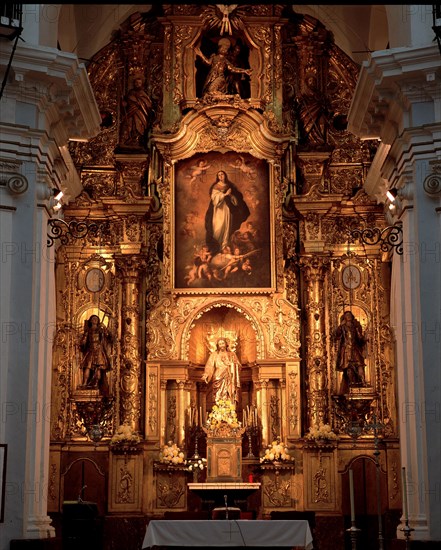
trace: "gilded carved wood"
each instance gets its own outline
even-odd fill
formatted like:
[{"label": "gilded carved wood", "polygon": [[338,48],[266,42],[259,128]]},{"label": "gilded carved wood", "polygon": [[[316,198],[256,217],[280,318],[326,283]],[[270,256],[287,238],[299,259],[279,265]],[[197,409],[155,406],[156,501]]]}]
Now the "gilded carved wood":
[{"label": "gilded carved wood", "polygon": [[[153,487],[153,465],[160,446],[170,437],[189,449],[186,409],[192,404],[206,413],[206,388],[200,379],[208,353],[207,340],[215,334],[235,334],[243,370],[244,403],[257,407],[260,447],[281,434],[291,449],[303,457],[303,438],[309,427],[329,422],[344,442],[348,442],[348,414],[337,406],[341,398],[335,335],[343,311],[352,310],[367,336],[366,385],[356,390],[369,398],[387,438],[396,439],[395,362],[388,306],[388,265],[375,247],[368,250],[350,240],[349,229],[384,225],[383,211],[362,189],[376,145],[358,140],[346,131],[347,116],[359,69],[333,42],[332,34],[317,20],[280,5],[238,5],[230,14],[231,34],[220,34],[224,20],[216,6],[171,5],[132,14],[88,65],[89,76],[103,120],[100,134],[87,143],[71,143],[70,150],[84,190],[64,208],[64,219],[106,221],[101,232],[59,247],[57,254],[57,322],[54,349],[51,437],[54,442],[74,441],[92,443],[77,401],[81,356],[79,341],[83,323],[94,311],[104,317],[114,336],[111,353],[112,369],[107,373],[112,401],[109,415],[100,417],[102,440],[106,444],[119,423],[130,424],[146,441],[141,469]],[[268,255],[261,254],[268,278],[251,287],[241,283],[210,284],[192,255],[182,256],[184,244],[196,258],[206,237],[204,215],[213,174],[205,167],[222,161],[239,164],[223,169],[234,174],[247,201],[261,200],[264,186],[267,192],[267,215],[257,219],[266,235]],[[302,506],[319,511],[339,510],[340,481],[335,471],[337,450],[320,456],[311,449],[303,458],[304,472],[266,472],[262,496],[265,509]],[[122,465],[113,475],[114,488],[111,498],[119,510],[142,512],[186,507],[185,473],[157,472],[154,493],[134,497],[132,479],[136,471]],[[218,53],[221,38],[226,45],[242,44],[242,65],[238,74],[249,87],[220,87],[213,93],[203,93],[205,75],[199,49],[207,59]],[[177,215],[191,201],[178,199],[177,190],[184,183],[200,185],[204,192],[191,200],[205,205]],[[138,108],[147,106],[140,123],[129,107],[129,95],[138,76]],[[396,505],[396,455],[392,457],[388,481],[391,501]],[[90,269],[96,269],[99,290],[87,290],[86,281]],[[49,496],[60,494],[56,482],[57,462],[54,458]],[[187,284],[188,266],[197,272],[197,284]],[[136,129],[134,142],[125,138],[128,125]],[[265,178],[255,169],[253,180],[253,163],[265,168]],[[306,489],[300,498],[297,492],[300,481]],[[200,167],[186,179],[185,169]],[[253,184],[260,193],[249,194]]]}]

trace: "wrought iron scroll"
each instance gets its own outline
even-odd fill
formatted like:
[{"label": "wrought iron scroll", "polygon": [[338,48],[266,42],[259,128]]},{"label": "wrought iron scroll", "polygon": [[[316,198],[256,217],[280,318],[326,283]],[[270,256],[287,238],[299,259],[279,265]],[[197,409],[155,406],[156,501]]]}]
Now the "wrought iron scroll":
[{"label": "wrought iron scroll", "polygon": [[358,240],[365,245],[375,245],[380,244],[381,251],[388,252],[394,249],[397,254],[402,255],[403,253],[403,233],[401,225],[395,224],[397,225],[389,226],[381,230],[375,227],[374,228],[356,229],[349,231],[350,235],[353,239]]},{"label": "wrought iron scroll", "polygon": [[53,218],[48,220],[47,246],[50,247],[54,245],[55,240],[59,239],[62,245],[65,245],[69,243],[71,239],[82,239],[89,235],[90,236],[95,237],[109,227],[109,221],[98,222],[96,221],[87,222],[86,220],[73,220],[68,223],[60,219]]}]

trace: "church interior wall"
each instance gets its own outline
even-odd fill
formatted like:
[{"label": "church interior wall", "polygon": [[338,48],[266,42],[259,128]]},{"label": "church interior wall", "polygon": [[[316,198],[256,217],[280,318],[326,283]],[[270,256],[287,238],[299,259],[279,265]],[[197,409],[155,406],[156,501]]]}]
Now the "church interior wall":
[{"label": "church interior wall", "polygon": [[[438,147],[433,120],[438,107],[430,86],[420,102],[415,95],[409,108],[373,93],[372,74],[381,69],[385,88],[406,84],[407,69],[399,54],[389,54],[403,73],[391,75],[385,61],[389,47],[418,46],[432,69],[436,61],[427,44],[428,6],[359,6],[349,15],[343,6],[236,6],[222,20],[220,7],[172,4],[157,6],[85,6],[84,25],[78,17],[80,6],[37,6],[38,17],[23,35],[28,45],[40,44],[42,54],[77,75],[70,84],[59,75],[49,93],[55,100],[40,128],[47,174],[27,175],[36,208],[33,243],[44,240],[49,217],[67,234],[48,237],[48,264],[40,265],[32,279],[40,285],[28,297],[43,324],[55,319],[54,338],[16,353],[19,363],[30,363],[28,386],[34,402],[50,401],[50,413],[32,437],[45,449],[33,467],[18,460],[10,472],[25,471],[30,484],[47,465],[46,503],[26,501],[26,529],[7,529],[13,538],[55,535],[48,513],[60,532],[64,503],[82,499],[95,502],[103,524],[102,537],[116,536],[120,520],[134,524],[129,539],[142,538],[145,523],[169,512],[209,513],[210,505],[187,485],[220,475],[228,462],[230,479],[261,483],[259,490],[240,502],[242,511],[263,519],[296,512],[315,514],[314,538],[324,549],[330,532],[342,546],[351,515],[349,471],[355,476],[357,516],[373,545],[379,536],[372,527],[380,505],[386,539],[403,538],[402,464],[423,488],[436,480],[436,466],[423,464],[430,454],[428,439],[435,438],[436,422],[429,421],[417,434],[415,422],[404,426],[401,405],[428,393],[441,345],[404,334],[402,320],[436,324],[439,292],[406,294],[415,280],[420,288],[438,283],[441,274],[432,271],[440,231],[434,238],[432,217],[438,196],[427,178],[439,168],[430,160]],[[224,405],[219,387],[204,377],[224,341],[238,385],[228,383],[228,408],[233,402],[241,432],[233,451],[220,451],[208,428],[215,409]],[[407,239],[433,244],[434,253],[423,263],[420,249],[405,266],[393,241],[365,241],[365,230],[388,231],[393,223],[403,228]],[[418,539],[437,538],[434,495],[421,497],[409,494]],[[7,136],[31,111],[20,109],[20,98],[8,96]],[[281,463],[264,459],[266,449],[281,440],[290,457]],[[165,446],[176,444],[189,462],[170,465],[163,460]],[[18,49],[13,79],[34,74]],[[61,214],[53,214],[53,185],[66,192]],[[23,171],[9,147],[3,164],[7,173]],[[7,223],[10,239],[20,231],[27,242],[32,225]],[[216,194],[229,196],[229,214],[216,214]],[[381,198],[392,185],[398,189],[394,211]],[[195,457],[209,460],[201,472],[187,467]],[[351,35],[343,32],[347,16],[357,20]],[[49,54],[57,45],[72,54]],[[429,145],[419,145],[422,134],[432,137]],[[50,362],[51,377],[37,365]],[[30,23],[33,11],[25,5],[25,19]],[[87,70],[76,63],[75,54],[86,61]],[[388,122],[383,124],[382,109],[388,110]],[[380,480],[380,494],[370,490]]]}]

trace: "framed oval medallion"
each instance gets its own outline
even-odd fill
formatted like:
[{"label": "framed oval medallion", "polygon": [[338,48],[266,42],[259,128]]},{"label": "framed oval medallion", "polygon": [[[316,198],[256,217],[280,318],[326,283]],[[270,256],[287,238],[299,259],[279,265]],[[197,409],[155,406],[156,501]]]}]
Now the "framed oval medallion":
[{"label": "framed oval medallion", "polygon": [[100,292],[104,285],[105,279],[104,274],[102,270],[98,268],[92,268],[87,271],[85,280],[85,284],[87,289],[91,292]]},{"label": "framed oval medallion", "polygon": [[352,290],[358,288],[361,283],[361,273],[358,267],[354,265],[346,265],[342,271],[342,279],[343,285],[347,288]]}]

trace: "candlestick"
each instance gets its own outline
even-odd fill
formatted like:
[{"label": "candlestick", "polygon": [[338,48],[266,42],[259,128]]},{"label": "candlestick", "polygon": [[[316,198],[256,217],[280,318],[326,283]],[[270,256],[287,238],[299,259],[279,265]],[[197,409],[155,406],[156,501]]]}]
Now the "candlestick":
[{"label": "candlestick", "polygon": [[404,520],[407,521],[408,519],[408,513],[407,492],[407,485],[406,480],[405,467],[402,467],[402,492],[403,508],[403,512]]},{"label": "candlestick", "polygon": [[202,407],[199,407],[199,424],[197,425],[202,425]]},{"label": "candlestick", "polygon": [[349,480],[350,498],[351,518],[351,522],[355,522],[355,516],[354,495],[353,474],[353,469],[349,469]]}]

